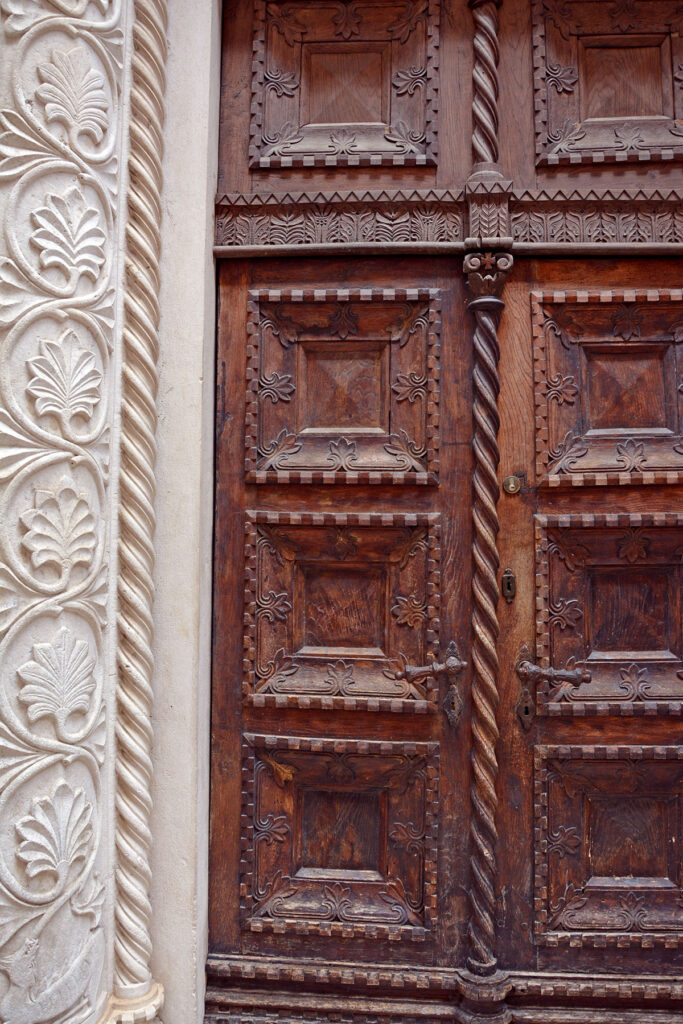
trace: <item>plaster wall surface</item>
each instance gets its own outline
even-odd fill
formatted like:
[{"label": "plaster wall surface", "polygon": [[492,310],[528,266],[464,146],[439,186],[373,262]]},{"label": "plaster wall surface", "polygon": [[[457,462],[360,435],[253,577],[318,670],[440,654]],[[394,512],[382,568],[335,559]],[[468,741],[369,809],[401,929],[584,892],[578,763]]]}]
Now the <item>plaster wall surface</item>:
[{"label": "plaster wall surface", "polygon": [[212,243],[217,153],[220,32],[219,0],[173,0],[169,7],[161,276],[160,370],[157,481],[154,750],[152,883],[154,975],[165,987],[164,1024],[189,1024],[202,1018],[204,965],[207,943],[207,888],[209,735],[215,301]]}]

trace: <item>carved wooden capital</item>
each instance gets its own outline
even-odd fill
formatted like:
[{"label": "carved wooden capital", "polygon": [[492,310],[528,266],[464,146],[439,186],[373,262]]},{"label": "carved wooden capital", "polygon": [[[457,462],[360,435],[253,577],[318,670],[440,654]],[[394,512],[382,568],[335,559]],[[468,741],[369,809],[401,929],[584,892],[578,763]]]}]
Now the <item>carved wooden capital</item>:
[{"label": "carved wooden capital", "polygon": [[477,252],[467,254],[464,260],[463,267],[472,297],[469,302],[470,307],[495,309],[502,308],[502,302],[500,298],[508,273],[512,270],[513,258],[511,254],[503,252]]}]

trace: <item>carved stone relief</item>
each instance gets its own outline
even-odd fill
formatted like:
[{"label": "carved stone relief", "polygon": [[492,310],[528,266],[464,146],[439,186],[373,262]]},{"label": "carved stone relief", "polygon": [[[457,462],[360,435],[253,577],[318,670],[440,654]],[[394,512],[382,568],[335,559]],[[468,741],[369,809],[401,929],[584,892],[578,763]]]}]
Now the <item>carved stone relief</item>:
[{"label": "carved stone relief", "polygon": [[3,821],[15,823],[3,830],[0,855],[0,967],[7,981],[0,1004],[0,1019],[28,1024],[44,1020],[86,1021],[101,1007],[105,945],[102,912],[111,895],[102,832],[108,799],[102,772],[107,747],[106,634],[109,617],[110,426],[115,384],[112,373],[119,268],[115,252],[120,199],[116,177],[121,151],[123,8],[117,4],[109,11],[81,2],[62,7],[7,0],[2,4],[5,59],[12,60],[13,107],[0,110],[0,184],[5,190],[3,225],[6,256],[0,261],[0,392],[0,480],[2,484],[0,554],[0,804]]},{"label": "carved stone relief", "polygon": [[[109,969],[117,898],[112,867],[115,825],[111,764],[114,759],[114,631],[111,543],[116,512],[112,484],[116,437],[123,267],[119,254],[126,215],[120,182],[125,153],[126,61],[133,58],[126,27],[164,9],[159,0],[1,0],[3,62],[9,67],[9,92],[0,111],[0,208],[4,254],[0,259],[0,810],[5,825],[0,844],[0,1020],[13,1024],[77,1024],[120,1013],[121,1002],[107,1001],[114,985]],[[153,1018],[162,993],[148,978],[133,994],[141,999],[129,1019]]]}]

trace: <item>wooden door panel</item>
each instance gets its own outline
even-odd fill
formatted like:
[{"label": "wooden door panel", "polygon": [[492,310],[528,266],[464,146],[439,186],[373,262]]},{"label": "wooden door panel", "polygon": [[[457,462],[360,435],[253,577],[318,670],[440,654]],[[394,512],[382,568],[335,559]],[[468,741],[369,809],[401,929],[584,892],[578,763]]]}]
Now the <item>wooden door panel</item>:
[{"label": "wooden door panel", "polygon": [[683,365],[683,311],[681,290],[637,288],[629,290],[532,292],[532,304],[536,421],[537,474],[539,483],[550,486],[677,483],[683,478],[683,394],[679,386]]},{"label": "wooden door panel", "polygon": [[535,905],[534,933],[537,944],[559,948],[618,947],[622,950],[657,947],[672,950],[683,944],[683,912],[681,863],[683,775],[683,747],[671,746],[628,746],[552,745],[535,747]]},{"label": "wooden door panel", "polygon": [[302,167],[421,166],[436,163],[439,23],[439,0],[413,0],[398,7],[388,0],[365,4],[313,3],[309,0],[257,0],[254,4],[250,165],[261,169]]},{"label": "wooden door panel", "polygon": [[439,650],[440,558],[440,526],[438,514],[248,512],[246,529],[245,692],[253,707],[284,706],[327,709],[422,712],[435,709],[438,687],[434,677],[409,682],[405,675],[406,665],[425,665],[431,653]]},{"label": "wooden door panel", "polygon": [[[440,379],[440,331],[464,339],[461,284],[448,260],[348,260],[261,261],[221,266],[214,674],[211,885],[215,893],[227,892],[239,877],[241,908],[219,898],[212,900],[210,975],[245,968],[249,958],[311,965],[324,974],[330,961],[344,960],[353,976],[369,978],[380,962],[407,978],[462,953],[466,931],[468,700],[465,669],[458,681],[463,709],[457,733],[441,708],[453,679],[432,672],[453,641],[466,645],[470,613],[469,568],[470,357],[464,345],[450,346]],[[293,435],[293,462],[264,469],[257,454],[282,433]],[[420,470],[405,467],[394,452],[404,436],[419,454]],[[242,836],[228,835],[228,824],[241,805]],[[454,442],[440,455],[440,418]]]},{"label": "wooden door panel", "polygon": [[591,673],[590,681],[575,683],[560,679],[539,686],[535,694],[540,715],[626,714],[681,714],[683,707],[683,624],[681,612],[681,594],[683,586],[683,516],[673,513],[646,514],[580,514],[566,515],[536,515],[536,646],[538,665],[557,669],[583,667]]},{"label": "wooden door panel", "polygon": [[[677,722],[683,710],[681,583],[681,488],[674,447],[679,441],[676,325],[680,318],[675,266],[661,261],[518,261],[506,291],[506,312],[501,325],[501,477],[518,474],[520,491],[501,496],[501,567],[513,570],[518,590],[512,603],[499,603],[501,679],[500,801],[505,842],[500,868],[500,950],[510,966],[542,972],[555,994],[563,990],[557,974],[608,971],[673,973],[681,934],[681,759]],[[619,466],[617,448],[630,440],[644,448],[645,468]],[[557,470],[547,454],[567,439],[584,450]],[[516,672],[523,647],[539,674],[524,682]],[[527,684],[534,718],[520,722],[520,695]],[[590,672],[590,680],[578,680],[576,670]]]},{"label": "wooden door panel", "polygon": [[535,116],[537,163],[546,165],[661,160],[671,160],[683,153],[679,128],[675,121],[683,112],[675,71],[683,56],[679,35],[680,9],[674,0],[655,0],[646,5],[626,4],[622,9],[588,0],[569,0],[560,4],[534,0],[533,11]]},{"label": "wooden door panel", "polygon": [[422,942],[433,937],[437,914],[438,752],[437,744],[319,739],[301,737],[245,734],[243,812],[244,834],[241,892],[242,926],[253,932],[324,936],[340,940],[344,947],[353,939],[368,938],[381,942]]},{"label": "wooden door panel", "polygon": [[250,294],[248,330],[251,337],[247,373],[250,386],[248,397],[246,451],[247,480],[259,483],[435,483],[438,471],[438,421],[440,342],[438,293],[436,289],[268,289]]}]

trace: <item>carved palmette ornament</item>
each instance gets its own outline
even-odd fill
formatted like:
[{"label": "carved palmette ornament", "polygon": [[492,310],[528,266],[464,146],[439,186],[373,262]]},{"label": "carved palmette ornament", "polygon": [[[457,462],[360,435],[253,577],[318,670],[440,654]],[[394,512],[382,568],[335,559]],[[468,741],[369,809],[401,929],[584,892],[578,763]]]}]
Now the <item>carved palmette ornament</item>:
[{"label": "carved palmette ornament", "polygon": [[121,166],[124,70],[122,52],[127,10],[139,17],[155,3],[38,2],[34,0],[1,0],[2,61],[8,65],[11,91],[0,110],[0,197],[2,201],[3,250],[0,254],[0,749],[0,814],[7,825],[0,840],[0,1020],[19,1024],[54,1021],[84,1024],[102,1016],[111,981],[106,972],[105,920],[113,921],[114,894],[104,855],[109,773],[103,770],[112,732],[106,716],[113,703],[104,686],[112,674],[105,640],[110,623],[109,521],[112,515],[110,465],[114,351],[120,335],[116,297],[123,276],[119,253],[120,197],[117,178]]}]

